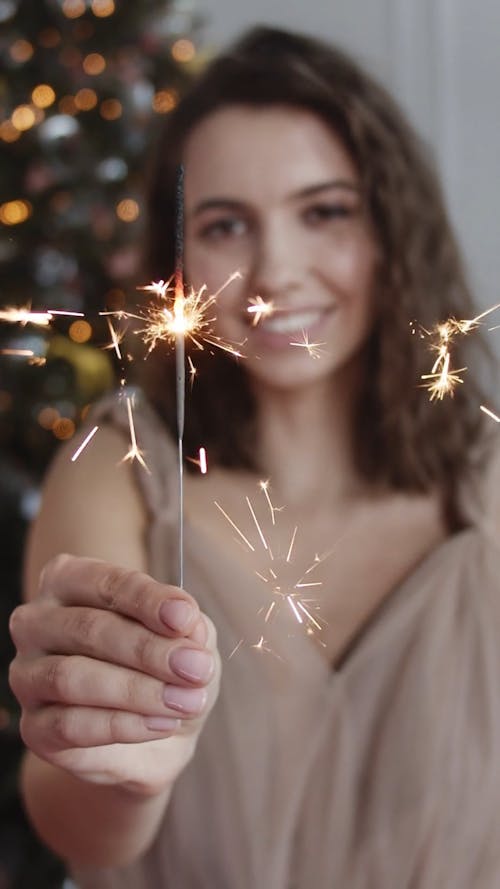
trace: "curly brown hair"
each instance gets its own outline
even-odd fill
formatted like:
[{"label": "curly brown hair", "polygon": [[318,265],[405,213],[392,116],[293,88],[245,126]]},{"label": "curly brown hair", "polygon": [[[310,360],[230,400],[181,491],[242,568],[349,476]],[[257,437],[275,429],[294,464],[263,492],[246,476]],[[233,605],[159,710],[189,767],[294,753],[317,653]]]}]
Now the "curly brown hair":
[{"label": "curly brown hair", "polygon": [[[466,384],[457,387],[454,397],[431,403],[419,380],[433,362],[426,342],[409,327],[413,320],[429,331],[448,318],[473,318],[476,313],[438,182],[423,145],[389,94],[345,53],[312,38],[258,26],[213,61],[166,120],[151,171],[145,274],[154,279],[166,279],[174,272],[176,173],[188,134],[206,115],[231,104],[265,107],[277,105],[311,110],[327,123],[349,151],[358,168],[381,251],[380,311],[366,349],[367,370],[355,413],[352,446],[357,467],[365,480],[405,491],[442,490],[451,526],[461,525],[457,494],[458,482],[470,468],[472,454],[483,433],[478,409],[481,398],[478,376],[470,371],[480,353],[478,336],[458,337],[453,353],[454,367],[468,367]],[[206,359],[190,396],[185,435],[187,453],[194,453],[202,443],[209,449],[211,460],[225,466],[255,469],[252,444],[254,404],[242,365],[220,353]],[[158,349],[145,364],[144,388],[173,433],[176,423],[173,357]]]}]

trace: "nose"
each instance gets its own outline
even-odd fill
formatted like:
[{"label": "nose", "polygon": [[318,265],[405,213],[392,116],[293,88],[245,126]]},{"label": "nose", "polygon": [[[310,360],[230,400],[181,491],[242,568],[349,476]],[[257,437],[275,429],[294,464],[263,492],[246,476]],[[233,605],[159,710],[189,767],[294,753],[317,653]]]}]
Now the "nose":
[{"label": "nose", "polygon": [[278,219],[262,228],[256,241],[255,250],[251,272],[251,288],[262,297],[269,299],[297,289],[300,282],[300,267],[304,259],[301,255],[298,245],[294,245],[292,233]]}]

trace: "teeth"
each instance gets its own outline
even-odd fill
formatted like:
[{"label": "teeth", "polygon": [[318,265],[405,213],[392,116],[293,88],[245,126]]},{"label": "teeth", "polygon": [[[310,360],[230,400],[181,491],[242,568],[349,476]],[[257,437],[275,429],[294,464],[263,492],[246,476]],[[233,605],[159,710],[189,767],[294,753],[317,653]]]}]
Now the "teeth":
[{"label": "teeth", "polygon": [[321,318],[322,312],[316,311],[309,311],[307,312],[301,312],[283,315],[278,315],[271,316],[261,321],[261,326],[270,332],[283,333],[287,333],[307,328],[318,322]]}]

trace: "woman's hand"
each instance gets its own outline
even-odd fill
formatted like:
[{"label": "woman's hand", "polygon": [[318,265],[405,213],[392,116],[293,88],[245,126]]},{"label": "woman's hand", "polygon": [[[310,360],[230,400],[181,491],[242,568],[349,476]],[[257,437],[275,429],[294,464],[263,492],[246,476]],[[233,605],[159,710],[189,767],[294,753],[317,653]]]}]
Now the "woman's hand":
[{"label": "woman's hand", "polygon": [[37,756],[90,782],[119,785],[142,794],[158,794],[174,782],[193,754],[201,728],[217,697],[220,673],[215,630],[209,619],[201,614],[195,600],[179,588],[158,583],[146,574],[128,571],[102,561],[64,555],[51,559],[42,573],[38,595],[32,602],[19,606],[12,614],[10,627],[17,654],[11,666],[10,684],[22,707],[21,732],[24,742]]}]

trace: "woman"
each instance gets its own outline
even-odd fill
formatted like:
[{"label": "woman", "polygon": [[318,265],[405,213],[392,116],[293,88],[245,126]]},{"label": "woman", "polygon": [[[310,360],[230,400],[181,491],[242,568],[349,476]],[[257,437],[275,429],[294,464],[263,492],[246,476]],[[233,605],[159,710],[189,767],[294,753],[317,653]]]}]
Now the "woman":
[{"label": "woman", "polygon": [[[95,409],[100,438],[72,465],[63,449],[47,481],[42,511],[31,538],[27,560],[28,604],[13,612],[12,633],[18,649],[10,680],[23,708],[22,733],[28,747],[22,781],[28,812],[43,838],[76,869],[80,887],[271,887],[277,889],[492,887],[500,880],[498,742],[498,556],[487,532],[496,515],[478,475],[486,476],[485,435],[478,420],[479,394],[470,371],[454,397],[432,404],[419,381],[433,359],[411,322],[430,330],[448,317],[475,317],[437,184],[414,136],[389,97],[344,54],[301,36],[257,28],[212,65],[168,120],[151,182],[149,276],[164,279],[174,270],[175,172],[180,160],[185,164],[185,267],[190,286],[215,292],[239,269],[218,298],[215,334],[227,342],[244,342],[241,361],[222,351],[192,353],[199,369],[187,407],[186,453],[206,445],[212,469],[206,478],[193,471],[186,479],[185,590],[176,589],[175,406],[172,357],[159,347],[146,362],[148,397],[136,405],[136,426],[149,473],[138,462],[125,464],[127,415],[117,398]],[[454,367],[468,365],[472,338],[462,338],[453,354]],[[273,310],[257,322],[249,310],[259,299]]]}]

